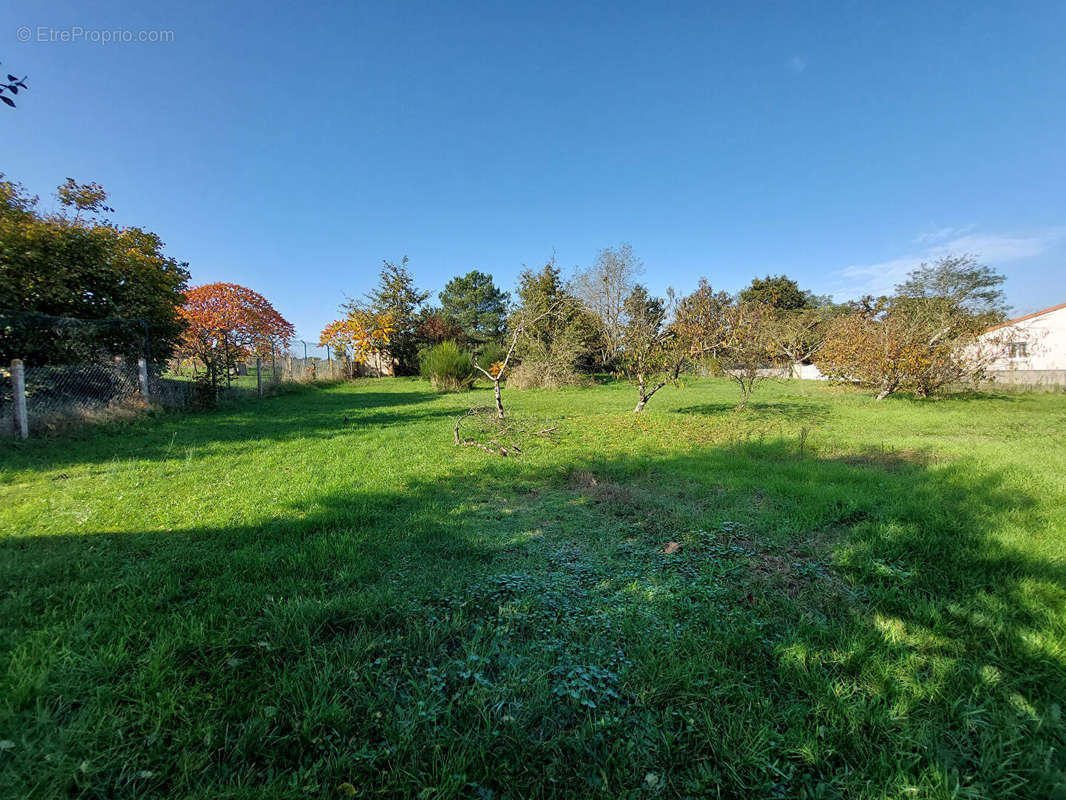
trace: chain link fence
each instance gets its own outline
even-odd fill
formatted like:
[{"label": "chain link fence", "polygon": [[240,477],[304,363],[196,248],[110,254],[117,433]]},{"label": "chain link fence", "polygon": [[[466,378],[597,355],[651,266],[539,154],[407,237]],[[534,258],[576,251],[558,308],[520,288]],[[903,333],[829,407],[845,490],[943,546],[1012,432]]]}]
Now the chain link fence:
[{"label": "chain link fence", "polygon": [[[215,359],[214,371],[209,376],[206,365],[197,357],[175,357],[164,363],[152,362],[148,325],[137,319],[86,320],[40,314],[0,311],[0,435],[24,435],[48,432],[77,423],[123,419],[141,414],[150,406],[176,410],[212,407],[222,402],[256,399],[276,391],[281,384],[345,380],[375,372],[364,364],[358,364],[349,352],[338,351],[300,340],[283,347],[275,347],[257,357]],[[219,340],[229,348],[225,333],[220,333]]]},{"label": "chain link fence", "polygon": [[[241,390],[270,387],[287,382],[307,382],[345,380],[369,373],[366,366],[356,362],[348,350],[333,351],[329,348],[298,339],[284,348],[272,348],[259,356],[252,355],[234,359],[227,373],[218,378],[219,389],[239,397]],[[162,377],[182,381],[203,380],[209,367],[198,357],[175,357],[169,361]]]},{"label": "chain link fence", "polygon": [[19,434],[51,430],[75,422],[124,417],[139,413],[145,406],[143,394],[147,389],[148,328],[142,320],[123,318],[84,320],[43,314],[0,311],[0,431]]}]

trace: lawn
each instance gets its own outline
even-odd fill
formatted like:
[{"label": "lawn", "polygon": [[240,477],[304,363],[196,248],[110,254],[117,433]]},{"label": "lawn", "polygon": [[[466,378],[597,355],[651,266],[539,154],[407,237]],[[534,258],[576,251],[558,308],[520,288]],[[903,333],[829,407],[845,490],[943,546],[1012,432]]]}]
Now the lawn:
[{"label": "lawn", "polygon": [[558,420],[556,436],[507,459],[451,444],[457,412],[491,394],[435,395],[423,381],[368,379],[321,388],[307,387],[212,414],[171,416],[0,448],[0,797],[320,797],[519,798],[564,797],[1066,798],[1066,396],[1034,394],[875,402],[866,395],[806,382],[765,384],[744,413],[729,382],[705,379],[658,393],[642,417],[630,414],[636,391],[622,383],[553,392],[504,392],[513,412]]}]

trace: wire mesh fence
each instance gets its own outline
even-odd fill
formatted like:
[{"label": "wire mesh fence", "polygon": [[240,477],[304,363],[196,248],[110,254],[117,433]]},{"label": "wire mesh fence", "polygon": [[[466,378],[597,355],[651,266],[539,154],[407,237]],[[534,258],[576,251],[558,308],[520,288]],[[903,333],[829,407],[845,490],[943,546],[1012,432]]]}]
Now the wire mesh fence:
[{"label": "wire mesh fence", "polygon": [[0,393],[0,431],[19,433],[54,429],[68,423],[133,414],[144,408],[145,375],[149,350],[148,327],[142,320],[123,318],[88,320],[34,313],[0,311],[0,361],[3,365]]},{"label": "wire mesh fence", "polygon": [[260,398],[275,391],[282,383],[344,380],[377,372],[345,351],[338,351],[300,340],[282,346],[260,347],[258,356],[234,346],[225,331],[215,337],[223,349],[223,356],[209,355],[210,364],[198,356],[185,354],[160,363],[152,360],[149,327],[139,319],[84,320],[66,317],[0,311],[0,434],[48,432],[72,423],[121,419],[143,413],[150,405],[170,410],[214,407],[221,401]]},{"label": "wire mesh fence", "polygon": [[104,362],[50,366],[24,366],[27,417],[37,427],[53,428],[65,423],[87,420],[104,415],[112,416],[132,412],[143,406],[138,373],[138,363],[117,355]]},{"label": "wire mesh fence", "polygon": [[[352,353],[343,349],[335,350],[298,339],[284,348],[264,348],[262,355],[249,354],[233,358],[218,379],[219,389],[227,391],[275,386],[282,383],[344,380],[371,373],[366,365],[355,360]],[[187,381],[203,380],[211,366],[198,356],[179,356],[170,360],[162,377]]]}]

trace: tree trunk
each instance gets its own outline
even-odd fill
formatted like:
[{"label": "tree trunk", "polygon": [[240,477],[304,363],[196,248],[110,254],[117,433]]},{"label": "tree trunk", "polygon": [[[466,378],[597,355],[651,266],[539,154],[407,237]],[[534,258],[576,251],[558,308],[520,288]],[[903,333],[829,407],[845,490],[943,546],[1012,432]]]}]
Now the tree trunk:
[{"label": "tree trunk", "polygon": [[638,402],[634,409],[634,413],[640,413],[644,408],[652,396],[661,388],[666,385],[666,380],[659,383],[648,392],[647,388],[645,376],[638,374]]},{"label": "tree trunk", "polygon": [[494,394],[497,413],[497,419],[504,419],[504,408],[502,402],[500,382],[499,377],[494,380]]},{"label": "tree trunk", "polygon": [[646,391],[646,382],[644,374],[637,374],[638,386],[638,401],[634,409],[634,413],[640,413],[644,408],[647,402],[648,398]]}]

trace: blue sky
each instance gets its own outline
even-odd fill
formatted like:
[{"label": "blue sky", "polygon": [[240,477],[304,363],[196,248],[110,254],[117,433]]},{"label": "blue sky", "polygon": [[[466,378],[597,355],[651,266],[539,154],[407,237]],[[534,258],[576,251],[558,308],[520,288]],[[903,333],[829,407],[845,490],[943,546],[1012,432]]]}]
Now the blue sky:
[{"label": "blue sky", "polygon": [[[105,185],[120,221],[160,232],[170,254],[189,262],[195,282],[238,281],[267,295],[305,338],[315,338],[345,295],[359,295],[373,283],[381,259],[408,255],[420,285],[437,292],[451,275],[481,268],[510,290],[522,265],[539,266],[554,250],[561,266],[588,265],[601,247],[629,241],[646,264],[649,287],[691,289],[702,275],[718,288],[738,291],[755,275],[786,272],[810,290],[845,297],[886,290],[914,264],[944,252],[972,251],[1008,275],[1007,294],[1019,314],[1066,300],[1066,3],[646,3],[339,3],[306,10],[293,3],[38,2],[8,9],[0,33],[2,69],[30,76],[17,110],[0,112],[5,172],[51,205],[54,187],[68,176]],[[104,31],[166,31],[170,42],[106,42]]]}]

